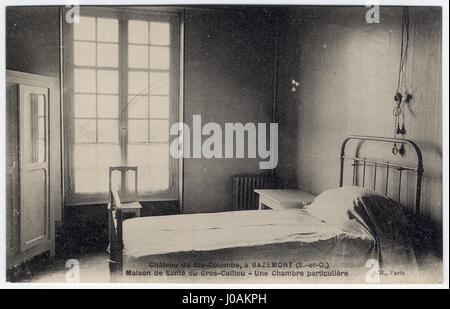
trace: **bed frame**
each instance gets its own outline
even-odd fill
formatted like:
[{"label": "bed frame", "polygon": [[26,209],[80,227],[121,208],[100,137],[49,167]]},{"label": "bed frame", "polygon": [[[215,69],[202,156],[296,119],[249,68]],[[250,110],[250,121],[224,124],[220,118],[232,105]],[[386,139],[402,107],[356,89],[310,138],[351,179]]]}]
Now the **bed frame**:
[{"label": "bed frame", "polygon": [[123,215],[121,209],[116,205],[121,205],[119,195],[115,192],[109,192],[112,197],[112,202],[108,204],[108,212],[109,216],[108,223],[108,228],[109,244],[108,248],[110,256],[109,263],[110,276],[113,281],[121,277],[122,272],[123,260],[123,237],[122,239],[123,232],[122,228],[123,220]]},{"label": "bed frame", "polygon": [[[389,186],[389,178],[391,175],[390,170],[395,170],[399,171],[398,191],[397,201],[400,199],[402,176],[402,172],[412,172],[416,174],[415,204],[413,216],[417,219],[420,214],[421,188],[423,173],[423,162],[420,148],[412,141],[405,139],[397,139],[380,137],[352,135],[346,138],[342,144],[340,158],[340,171],[339,186],[344,186],[344,169],[346,160],[352,161],[353,171],[353,177],[352,184],[358,186],[365,187],[366,171],[371,165],[374,171],[373,176],[373,185],[372,189],[376,189],[377,170],[380,168],[385,168],[385,178],[384,194],[387,195]],[[414,149],[416,156],[416,165],[413,166],[396,163],[392,163],[384,160],[361,157],[357,154],[352,156],[346,155],[346,147],[350,141],[357,141],[360,143],[373,142],[404,145],[409,145]],[[122,211],[120,207],[121,204],[119,196],[116,192],[109,192],[112,196],[112,202],[108,205],[109,221],[109,249],[110,255],[109,264],[111,279],[113,281],[120,280],[122,275],[123,259],[123,250],[122,225],[124,220]],[[358,168],[362,167],[362,183],[358,183],[357,178]]]},{"label": "bed frame", "polygon": [[[339,185],[341,188],[344,184],[344,168],[346,159],[352,161],[353,170],[352,185],[362,187],[366,187],[366,171],[368,167],[373,167],[373,173],[372,190],[377,191],[377,170],[384,167],[384,187],[381,191],[384,195],[388,196],[388,192],[390,183],[391,170],[398,170],[397,196],[389,196],[400,202],[402,185],[402,175],[405,171],[416,174],[415,201],[413,214],[413,218],[417,220],[420,216],[421,196],[422,179],[424,174],[422,154],[420,148],[413,141],[405,139],[398,139],[381,137],[352,135],[346,138],[342,144],[340,158],[340,178]],[[409,145],[414,150],[416,158],[416,162],[413,166],[406,164],[402,164],[397,161],[401,161],[401,159],[394,162],[384,160],[362,157],[357,154],[350,156],[345,154],[346,147],[350,141],[359,141],[359,143],[371,142],[395,145]],[[358,182],[357,174],[359,167],[362,167],[362,180]],[[400,157],[400,153],[395,155]]]}]

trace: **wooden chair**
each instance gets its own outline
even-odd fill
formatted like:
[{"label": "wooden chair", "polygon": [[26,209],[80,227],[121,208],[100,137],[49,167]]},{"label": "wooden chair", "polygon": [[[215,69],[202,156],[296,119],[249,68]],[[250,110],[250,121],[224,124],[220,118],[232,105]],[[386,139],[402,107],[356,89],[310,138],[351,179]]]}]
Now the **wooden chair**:
[{"label": "wooden chair", "polygon": [[[119,210],[118,212],[121,214],[130,213],[134,214],[136,217],[140,217],[140,212],[142,208],[141,204],[137,201],[138,191],[138,174],[137,167],[118,166],[116,167],[109,167],[109,182],[110,204],[113,209]],[[135,186],[134,195],[130,196],[127,190],[126,181],[127,181],[126,174],[128,172],[135,172]],[[121,173],[119,190],[112,190],[112,174],[114,171],[118,171]]]},{"label": "wooden chair", "polygon": [[[109,245],[108,250],[110,254],[109,265],[112,281],[120,281],[122,273],[123,250],[122,225],[124,218],[123,214],[134,214],[134,216],[139,217],[142,207],[137,200],[138,185],[137,167],[117,166],[119,167],[109,167],[109,186],[110,202],[108,206],[109,222],[108,221],[109,237]],[[126,180],[127,182],[126,173],[131,171],[135,173],[135,185],[134,196],[130,196],[127,191]],[[112,186],[112,173],[117,170],[121,173],[119,190],[113,189]],[[123,195],[120,197],[119,192]]]}]

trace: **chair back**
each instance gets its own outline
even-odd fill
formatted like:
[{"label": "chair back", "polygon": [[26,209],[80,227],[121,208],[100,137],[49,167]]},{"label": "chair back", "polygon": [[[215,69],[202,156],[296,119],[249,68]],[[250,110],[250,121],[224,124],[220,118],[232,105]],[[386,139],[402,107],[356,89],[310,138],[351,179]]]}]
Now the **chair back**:
[{"label": "chair back", "polygon": [[[119,188],[117,191],[115,190],[120,197],[120,201],[125,202],[137,201],[138,189],[138,171],[136,166],[116,166],[114,167],[109,167],[109,189],[110,199],[111,205],[114,205],[114,200],[112,184],[112,178],[113,172],[117,171],[120,172],[120,177]],[[127,176],[126,178],[128,172],[134,172],[134,192],[130,192],[127,187]]]}]

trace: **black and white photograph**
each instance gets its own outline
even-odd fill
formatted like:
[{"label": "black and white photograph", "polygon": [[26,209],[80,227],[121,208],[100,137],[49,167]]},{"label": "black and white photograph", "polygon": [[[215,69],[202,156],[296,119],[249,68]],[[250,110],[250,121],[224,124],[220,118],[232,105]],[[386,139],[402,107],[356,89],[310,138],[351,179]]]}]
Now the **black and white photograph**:
[{"label": "black and white photograph", "polygon": [[[1,31],[2,121],[2,165],[5,169],[2,187],[1,283],[7,287],[52,285],[70,288],[82,284],[97,286],[156,286],[160,284],[231,287],[244,284],[251,287],[290,286],[427,286],[448,287],[448,3],[443,1],[349,2],[308,3],[304,1],[268,2],[180,2],[124,1],[8,1],[2,5]],[[199,299],[190,294],[178,303],[233,304],[267,302],[265,295],[228,295],[223,299]]]}]

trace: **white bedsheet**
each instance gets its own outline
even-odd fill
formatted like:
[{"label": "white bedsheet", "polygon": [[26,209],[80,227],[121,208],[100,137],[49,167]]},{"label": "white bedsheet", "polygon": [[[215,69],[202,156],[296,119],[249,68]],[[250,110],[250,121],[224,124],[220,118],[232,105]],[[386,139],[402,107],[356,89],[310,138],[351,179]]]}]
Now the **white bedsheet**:
[{"label": "white bedsheet", "polygon": [[361,238],[369,241],[373,240],[372,236],[363,229],[355,228],[346,231],[322,222],[318,219],[301,210],[289,210],[277,211],[267,210],[261,211],[255,210],[253,211],[242,211],[201,214],[174,215],[168,216],[135,218],[124,221],[123,226],[124,254],[136,258],[145,256],[178,252],[203,251],[279,243],[296,242],[308,243],[335,238]]}]

